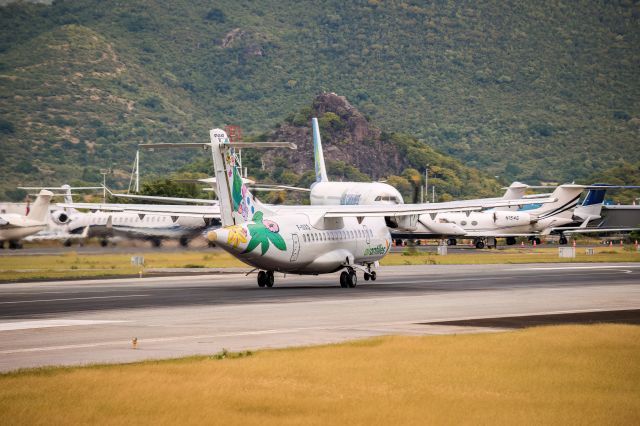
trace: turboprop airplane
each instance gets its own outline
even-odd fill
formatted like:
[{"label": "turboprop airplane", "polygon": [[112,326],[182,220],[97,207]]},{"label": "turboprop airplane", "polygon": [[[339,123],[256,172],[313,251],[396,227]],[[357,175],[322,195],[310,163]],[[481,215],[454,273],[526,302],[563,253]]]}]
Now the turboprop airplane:
[{"label": "turboprop airplane", "polygon": [[[198,145],[211,150],[214,167],[222,227],[208,232],[207,237],[225,250],[244,262],[260,270],[258,274],[258,284],[261,288],[274,286],[274,272],[314,275],[341,271],[340,280],[341,287],[355,287],[357,283],[357,271],[363,271],[365,280],[376,280],[376,272],[372,269],[389,250],[391,238],[386,224],[393,223],[396,227],[414,229],[419,216],[423,214],[465,210],[478,210],[490,206],[478,201],[457,201],[453,202],[409,205],[401,204],[351,205],[267,206],[258,201],[248,188],[241,175],[236,149],[283,147],[295,148],[293,144],[276,142],[231,143],[223,130],[215,129],[210,132],[211,142]],[[155,206],[151,208],[137,209],[136,213],[150,213],[171,215],[194,214],[194,208],[198,208],[203,213],[211,211],[205,206]],[[494,207],[517,205],[522,201],[501,200],[490,205]],[[156,144],[155,148],[178,147],[182,144]],[[190,148],[197,144],[184,144]]]},{"label": "turboprop airplane", "polygon": [[46,228],[47,224],[47,216],[50,200],[53,195],[51,191],[45,190],[41,190],[36,200],[31,206],[29,211],[26,216],[18,214],[4,214],[0,215],[0,247],[4,249],[4,242],[9,240],[9,248],[14,249],[21,248],[20,240],[28,236],[36,233]]}]

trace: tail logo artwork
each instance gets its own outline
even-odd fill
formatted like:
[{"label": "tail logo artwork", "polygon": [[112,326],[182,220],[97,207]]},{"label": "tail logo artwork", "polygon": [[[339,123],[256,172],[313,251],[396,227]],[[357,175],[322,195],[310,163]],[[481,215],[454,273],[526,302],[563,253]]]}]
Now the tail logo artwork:
[{"label": "tail logo artwork", "polygon": [[255,213],[252,220],[256,223],[246,225],[250,234],[250,241],[243,253],[248,253],[254,250],[259,244],[261,247],[261,255],[265,255],[269,248],[271,243],[278,249],[284,251],[286,250],[286,244],[279,232],[279,228],[278,224],[270,220],[263,220],[263,213],[259,211]]}]

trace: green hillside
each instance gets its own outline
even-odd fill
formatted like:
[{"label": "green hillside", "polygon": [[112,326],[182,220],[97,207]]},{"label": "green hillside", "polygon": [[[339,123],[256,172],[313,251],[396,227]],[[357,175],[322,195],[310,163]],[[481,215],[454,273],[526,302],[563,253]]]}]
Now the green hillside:
[{"label": "green hillside", "polygon": [[[474,2],[414,1],[293,2],[288,0],[240,1],[144,1],[130,2],[76,0],[54,2],[52,6],[17,3],[0,8],[0,142],[4,148],[0,161],[3,187],[20,182],[34,183],[49,180],[96,181],[98,167],[116,167],[115,181],[123,183],[138,141],[169,142],[204,140],[209,127],[240,123],[246,133],[265,131],[307,105],[320,92],[336,92],[345,97],[385,131],[410,133],[429,145],[504,181],[517,179],[533,183],[540,180],[567,181],[586,177],[628,161],[639,162],[638,137],[640,130],[640,4],[629,1],[528,2],[523,0]],[[186,154],[156,155],[142,166],[161,174],[187,161]]]}]

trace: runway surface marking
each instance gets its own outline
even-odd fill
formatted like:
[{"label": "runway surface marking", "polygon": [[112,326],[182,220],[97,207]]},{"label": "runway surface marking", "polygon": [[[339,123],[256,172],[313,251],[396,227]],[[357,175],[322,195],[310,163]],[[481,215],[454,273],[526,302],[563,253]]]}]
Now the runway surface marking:
[{"label": "runway surface marking", "polygon": [[[495,316],[478,316],[473,318],[465,317],[442,319],[434,319],[422,322],[414,320],[408,321],[398,321],[378,323],[368,323],[332,326],[319,326],[243,331],[211,334],[164,337],[138,339],[138,344],[161,343],[200,339],[209,339],[231,337],[281,334],[303,332],[307,331],[373,329],[388,327],[414,325],[437,325],[441,322],[455,322],[469,320],[482,320],[495,318]],[[39,347],[21,348],[0,351],[0,355],[53,351],[60,350],[91,348],[105,346],[123,345],[127,347],[131,344],[129,340],[111,340],[113,341],[94,342],[82,344]],[[609,309],[587,309],[585,310],[566,310],[543,312],[537,312],[519,315],[511,315],[501,318],[515,318],[548,315],[579,314],[586,313],[628,311],[628,309],[613,310]],[[101,324],[124,322],[129,321],[83,321],[87,323]],[[81,319],[76,322],[83,322]]]},{"label": "runway surface marking", "polygon": [[84,297],[68,298],[46,299],[29,300],[19,301],[12,301],[0,302],[0,304],[19,304],[28,303],[51,302],[62,301],[79,300],[102,299],[126,298],[135,297],[146,297],[150,294],[132,294],[134,295],[110,296],[102,296]]},{"label": "runway surface marking", "polygon": [[621,269],[636,268],[640,268],[640,265],[615,265],[617,266],[609,265],[605,265],[601,266],[572,266],[550,267],[533,267],[512,269],[510,270],[517,271],[529,271],[552,270],[582,270],[605,269]]},{"label": "runway surface marking", "polygon": [[107,320],[57,320],[34,320],[14,322],[10,322],[0,323],[0,331],[8,331],[45,328],[58,327],[73,326],[96,325],[100,325],[112,323],[121,323],[127,321]]}]

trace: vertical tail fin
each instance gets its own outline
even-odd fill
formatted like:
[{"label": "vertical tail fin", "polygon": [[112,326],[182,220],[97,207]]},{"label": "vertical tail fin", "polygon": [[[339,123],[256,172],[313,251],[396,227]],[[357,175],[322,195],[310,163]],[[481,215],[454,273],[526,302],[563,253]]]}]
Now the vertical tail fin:
[{"label": "vertical tail fin", "polygon": [[580,185],[567,184],[558,186],[551,195],[552,198],[556,198],[558,200],[544,205],[535,211],[530,212],[538,215],[538,219],[542,219],[554,216],[572,217],[574,208],[576,207],[581,194],[584,189],[584,186]]},{"label": "vertical tail fin", "polygon": [[64,190],[64,202],[69,204],[73,203],[72,195],[71,192],[71,188],[69,185],[65,184],[61,186],[61,189]]},{"label": "vertical tail fin", "polygon": [[249,190],[241,175],[240,165],[236,151],[231,145],[226,132],[220,129],[214,129],[210,131],[211,147],[216,183],[216,191],[218,195],[222,226],[229,226],[251,221],[256,214],[264,215],[273,213],[256,199]]},{"label": "vertical tail fin", "polygon": [[313,140],[314,148],[314,158],[315,164],[316,182],[327,182],[328,180],[323,153],[320,134],[318,122],[317,118],[313,116],[312,121]]},{"label": "vertical tail fin", "polygon": [[520,199],[525,195],[525,192],[528,187],[528,185],[518,182],[513,182],[507,189],[505,193],[501,199],[507,200],[511,200]]},{"label": "vertical tail fin", "polygon": [[28,218],[41,222],[45,222],[48,212],[49,214],[49,206],[51,198],[54,194],[48,190],[41,190],[35,202],[31,206],[29,213],[27,215]]}]

